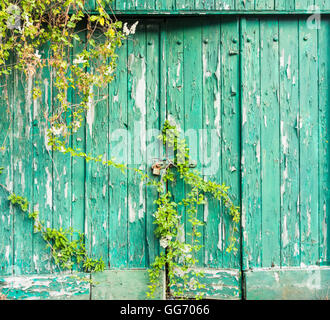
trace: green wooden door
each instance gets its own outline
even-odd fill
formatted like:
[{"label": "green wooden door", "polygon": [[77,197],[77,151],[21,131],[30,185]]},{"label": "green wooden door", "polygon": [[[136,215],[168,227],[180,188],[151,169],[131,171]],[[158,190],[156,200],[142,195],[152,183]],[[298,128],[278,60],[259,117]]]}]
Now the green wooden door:
[{"label": "green wooden door", "polygon": [[[330,39],[329,18],[323,18],[321,29],[311,29],[305,17],[215,17],[205,17],[141,19],[136,34],[120,49],[115,81],[104,91],[95,93],[95,100],[102,100],[87,113],[85,125],[72,140],[72,145],[94,155],[103,154],[105,159],[115,158],[119,161],[151,173],[151,166],[155,158],[162,158],[162,152],[155,140],[165,119],[173,119],[186,134],[193,157],[205,178],[229,185],[236,204],[242,207],[241,249],[235,254],[225,253],[233,225],[221,204],[209,200],[199,212],[199,218],[205,222],[202,233],[203,247],[198,256],[198,267],[205,270],[206,296],[221,299],[241,299],[243,287],[247,298],[262,298],[262,291],[271,298],[282,297],[287,287],[296,282],[298,290],[289,292],[309,294],[310,268],[329,264],[328,220],[329,216],[329,99],[330,57],[328,46]],[[51,153],[45,146],[45,123],[38,110],[51,111],[51,105],[56,102],[51,84],[51,73],[46,71],[39,75],[43,85],[43,104],[23,97],[31,97],[31,87],[15,74],[9,91],[11,115],[1,108],[0,135],[5,147],[0,153],[0,166],[5,167],[0,182],[13,190],[30,198],[50,226],[73,227],[87,234],[86,246],[93,257],[103,257],[108,270],[94,278],[101,283],[94,287],[77,288],[69,282],[66,297],[119,298],[144,299],[148,281],[146,271],[162,248],[154,235],[153,214],[157,195],[153,189],[141,184],[139,178],[131,172],[125,175],[117,171],[58,153]],[[53,297],[48,293],[56,289],[57,270],[49,262],[49,255],[40,239],[32,232],[33,226],[21,213],[8,206],[4,190],[0,190],[0,265],[1,287],[13,297]],[[182,198],[187,190],[179,182],[169,185],[175,198]],[[50,288],[38,289],[44,279],[52,279]],[[182,230],[182,236],[188,240],[189,226]],[[330,279],[320,273],[325,284]],[[72,102],[77,98],[71,93]],[[34,274],[46,274],[43,278]],[[21,139],[22,134],[29,142]]]},{"label": "green wooden door", "polygon": [[[151,174],[151,168],[154,159],[164,159],[163,152],[155,142],[166,119],[173,119],[187,137],[192,157],[198,163],[197,168],[201,170],[205,178],[220,182],[224,181],[231,186],[236,205],[240,204],[240,146],[239,135],[240,129],[239,90],[239,22],[238,18],[226,19],[176,19],[146,20],[140,22],[136,33],[120,51],[116,83],[110,87],[109,114],[110,145],[109,150],[110,156],[125,156],[121,160],[125,162],[125,157],[131,167],[146,170]],[[127,270],[148,268],[160,250],[159,241],[155,240],[152,214],[156,208],[152,201],[158,196],[151,188],[145,188],[134,174],[129,173],[126,177],[112,169],[109,175],[110,186],[109,191],[110,229],[109,265],[111,269]],[[203,229],[202,243],[203,247],[198,256],[199,262],[198,267],[204,269],[207,294],[211,297],[218,298],[239,299],[241,294],[240,253],[232,254],[225,253],[232,232],[230,219],[221,205],[215,201],[209,201],[199,213],[199,218],[206,223]],[[185,196],[187,191],[179,180],[169,186],[174,197],[178,201]],[[182,220],[182,236],[189,242],[189,224],[185,212],[181,210]],[[128,145],[128,149],[122,150],[123,142]],[[93,228],[103,225],[92,222]]]}]

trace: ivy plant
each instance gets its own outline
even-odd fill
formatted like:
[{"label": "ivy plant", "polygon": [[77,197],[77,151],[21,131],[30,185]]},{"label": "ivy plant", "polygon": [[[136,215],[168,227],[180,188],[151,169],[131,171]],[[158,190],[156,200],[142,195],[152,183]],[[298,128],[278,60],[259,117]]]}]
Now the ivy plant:
[{"label": "ivy plant", "polygon": [[[229,195],[229,187],[224,184],[221,185],[211,181],[205,181],[199,170],[192,170],[190,165],[192,161],[189,155],[189,149],[184,138],[181,138],[180,132],[176,126],[167,120],[164,125],[160,138],[168,154],[174,154],[174,159],[165,159],[167,164],[162,171],[159,183],[154,182],[148,183],[156,186],[160,197],[155,201],[158,206],[158,208],[154,215],[155,223],[157,227],[155,233],[160,239],[160,245],[165,249],[155,260],[149,272],[150,277],[149,296],[153,297],[156,289],[159,285],[160,274],[162,270],[166,270],[167,274],[168,287],[170,288],[174,297],[188,297],[192,292],[196,292],[195,298],[199,299],[202,298],[201,289],[205,288],[199,279],[204,275],[195,268],[198,261],[196,254],[202,247],[200,239],[201,235],[200,228],[205,224],[198,219],[198,208],[205,203],[205,197],[209,196],[223,203],[234,223],[232,234],[230,238],[230,244],[226,251],[228,253],[237,251],[237,240],[236,235],[238,231],[238,225],[240,221],[240,213],[239,208],[235,206]],[[184,197],[179,201],[174,201],[173,196],[168,187],[168,183],[179,179],[183,180],[189,190]],[[181,240],[180,227],[184,222],[181,217],[178,210],[180,206],[185,208],[190,231],[187,234],[190,239],[189,243]]]}]

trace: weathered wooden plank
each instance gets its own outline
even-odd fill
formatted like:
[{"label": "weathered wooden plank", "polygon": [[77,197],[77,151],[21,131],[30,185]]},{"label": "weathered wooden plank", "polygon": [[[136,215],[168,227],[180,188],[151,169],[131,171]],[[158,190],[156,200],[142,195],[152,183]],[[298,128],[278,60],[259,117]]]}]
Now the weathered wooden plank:
[{"label": "weathered wooden plank", "polygon": [[[220,183],[221,179],[221,110],[221,55],[220,47],[221,35],[221,25],[218,19],[213,19],[209,22],[204,21],[202,28],[203,42],[202,49],[203,71],[202,69],[203,81],[203,114],[203,132],[201,149],[204,158],[200,159],[203,165],[202,172],[205,179],[211,180]],[[221,217],[220,202],[207,197],[204,207],[204,220],[205,224],[204,233],[204,264],[208,267],[217,267],[222,266],[223,236],[223,217]]]},{"label": "weathered wooden plank", "polygon": [[128,266],[139,268],[146,266],[146,187],[139,174],[135,173],[134,169],[146,170],[146,114],[147,110],[146,101],[146,41],[145,24],[139,24],[133,41],[128,41],[128,125],[129,131],[132,136],[132,143],[131,147],[132,161],[128,175],[128,214],[129,218],[128,223]]},{"label": "weathered wooden plank", "polygon": [[268,267],[280,265],[280,164],[279,132],[280,124],[279,116],[280,112],[279,107],[279,71],[278,20],[266,20],[260,22],[261,51],[260,55],[261,89],[261,162],[262,204],[262,240],[262,267]]},{"label": "weathered wooden plank", "polygon": [[157,0],[159,1],[155,1],[155,9],[158,10],[175,10],[176,6],[176,0]]},{"label": "weathered wooden plank", "polygon": [[330,138],[330,112],[329,108],[330,66],[330,53],[329,46],[323,45],[330,42],[330,19],[322,20],[322,27],[319,31],[318,49],[319,65],[319,200],[319,230],[320,264],[329,263],[329,258],[330,240],[328,228],[329,223],[330,197],[330,170],[329,166],[330,152],[329,144]]},{"label": "weathered wooden plank", "polygon": [[255,0],[255,10],[274,10],[276,0]]},{"label": "weathered wooden plank", "polygon": [[311,265],[316,263],[318,259],[318,214],[319,210],[318,201],[319,197],[318,190],[318,95],[318,66],[317,43],[317,30],[313,30],[309,29],[305,19],[299,19],[299,57],[300,73],[299,77],[300,101],[299,137],[300,147],[300,210],[301,242],[301,263],[305,265]]},{"label": "weathered wooden plank", "polygon": [[315,10],[330,10],[330,2],[327,0],[315,0]]},{"label": "weathered wooden plank", "polygon": [[327,300],[329,296],[330,276],[330,268],[307,267],[309,268],[301,268],[263,269],[245,272],[245,291],[247,300]]},{"label": "weathered wooden plank", "polygon": [[[184,61],[184,28],[185,22],[176,19],[172,21],[166,20],[166,43],[164,55],[166,59],[166,77],[167,81],[166,86],[166,96],[167,118],[175,123],[178,129],[184,131],[185,129],[184,106],[185,108],[184,99],[184,88],[185,90],[183,73]],[[185,195],[185,186],[181,179],[177,179],[168,185],[168,190],[170,191],[175,202],[180,202]],[[178,213],[181,218],[182,223],[180,227],[180,234],[181,240],[185,241],[185,230],[184,226],[185,216],[185,210],[181,205],[178,209]],[[168,158],[172,155],[168,154]]]},{"label": "weathered wooden plank", "polygon": [[[32,125],[33,89],[33,81],[31,76],[26,79],[22,72],[16,71],[14,77],[14,89],[15,95],[14,100],[15,110],[13,126],[14,132],[13,147],[13,191],[17,194],[26,197],[30,202],[32,198],[32,190],[31,186],[33,177],[32,172],[32,138],[31,129]],[[14,274],[27,274],[33,272],[33,261],[31,258],[33,255],[32,237],[33,233],[33,225],[31,219],[28,218],[27,214],[22,212],[20,208],[14,207]]]},{"label": "weathered wooden plank", "polygon": [[280,10],[278,11],[284,10],[288,10],[290,11],[295,9],[295,0],[275,0],[275,10]]},{"label": "weathered wooden plank", "polygon": [[[222,105],[221,124],[222,146],[222,160],[221,164],[222,172],[222,182],[229,186],[231,197],[235,204],[240,207],[240,112],[240,92],[239,75],[240,71],[239,62],[239,20],[235,18],[229,18],[223,20],[221,27],[221,62],[222,66],[221,79],[222,95],[221,93]],[[232,217],[229,216],[228,212],[223,206],[222,210],[223,228],[222,234],[223,240],[223,261],[222,268],[240,268],[240,248],[239,233],[234,234],[238,240],[236,244],[237,252],[227,253],[226,250],[230,244],[230,238],[233,234],[233,228]]]},{"label": "weathered wooden plank", "polygon": [[[196,161],[197,165],[196,169],[201,170],[202,153],[200,132],[203,127],[202,118],[203,111],[202,96],[202,55],[202,46],[201,19],[191,18],[185,21],[184,36],[183,72],[184,90],[184,105],[185,133],[189,150],[189,155],[192,161]],[[186,242],[191,244],[191,241],[200,241],[200,244],[203,244],[203,228],[199,227],[198,226],[197,231],[201,232],[201,239],[194,238],[190,235],[193,231],[191,223],[189,222],[190,218],[188,214],[186,214]],[[201,250],[195,255],[200,265],[203,263],[203,250]],[[203,208],[198,207],[197,217],[201,222],[203,219]],[[191,193],[191,187],[187,186],[186,189],[186,197],[190,191]],[[215,108],[220,109],[220,105],[215,105]]]},{"label": "weathered wooden plank", "polygon": [[[118,55],[117,68],[115,74],[115,78],[109,87],[109,159],[114,158],[116,162],[127,165],[128,160],[131,156],[130,148],[131,144],[130,136],[127,129],[128,123],[127,96],[128,96],[127,87],[127,50],[128,50],[127,39],[118,51]],[[109,167],[109,177],[110,181],[109,186],[109,255],[110,264],[111,268],[127,267],[128,257],[128,233],[127,229],[128,221],[128,214],[127,173],[124,174],[117,169]]]},{"label": "weathered wooden plank", "polygon": [[215,1],[215,9],[218,10],[235,10],[236,0],[225,0],[223,1]]},{"label": "weathered wooden plank", "polygon": [[[53,162],[53,207],[52,226],[55,228],[60,228],[67,229],[71,227],[72,213],[72,160],[70,154],[64,154],[58,151],[52,152]],[[52,88],[52,104],[55,111],[58,107],[59,103],[56,97],[58,93],[56,88],[53,84],[56,76],[54,70],[51,71],[50,85]],[[68,99],[71,103],[73,100],[73,89],[70,88],[67,93]],[[70,119],[71,113],[69,110],[66,115],[66,119]],[[72,138],[67,144],[72,148]],[[68,54],[72,55],[72,51]],[[57,267],[55,271],[59,271]]]},{"label": "weathered wooden plank", "polygon": [[[32,134],[33,152],[33,198],[32,205],[34,210],[39,212],[39,219],[46,222],[48,227],[52,227],[53,195],[53,173],[52,152],[48,144],[48,139],[47,135],[48,125],[44,115],[51,115],[52,111],[52,99],[51,76],[49,67],[44,67],[42,71],[38,74],[37,79],[41,84],[42,97],[33,100],[33,123]],[[38,233],[33,238],[33,254],[34,272],[39,273],[50,273],[51,269],[51,256],[49,250],[45,248],[45,242]],[[41,52],[43,59],[47,58],[49,53],[49,47],[45,46]]]},{"label": "weathered wooden plank", "polygon": [[[145,270],[122,270],[118,271],[108,270],[101,273],[96,273],[92,275],[92,280],[97,283],[91,287],[91,300],[146,300],[149,282],[148,272]],[[157,289],[155,293],[155,299],[160,300],[165,300],[165,273],[161,272],[161,284]]]},{"label": "weathered wooden plank", "polygon": [[[195,10],[211,10],[215,8],[215,3],[219,2],[217,1],[211,0],[196,0],[195,3],[195,7],[194,5]],[[222,1],[218,1],[220,2]]]},{"label": "weathered wooden plank", "polygon": [[44,275],[17,276],[5,277],[0,277],[0,293],[4,294],[8,300],[89,300],[90,296],[90,283],[82,278],[90,279],[90,275],[88,274],[77,273],[72,275],[64,273],[59,275],[52,275],[48,274]]},{"label": "weathered wooden plank", "polygon": [[[13,124],[14,110],[12,101],[14,92],[14,87],[11,85],[13,81],[13,75],[5,76],[1,77],[0,82],[1,89],[0,100],[0,165],[3,169],[0,175],[0,184],[12,191],[13,185],[13,154]],[[0,244],[0,275],[7,275],[12,273],[13,261],[13,212],[7,199],[9,194],[7,190],[0,186]]]},{"label": "weathered wooden plank", "polygon": [[[162,159],[162,148],[161,143],[158,137],[160,133],[160,127],[165,119],[160,112],[160,68],[160,58],[159,54],[160,46],[159,35],[160,29],[160,25],[156,23],[147,23],[146,28],[146,39],[147,43],[146,54],[146,64],[147,68],[146,75],[146,81],[147,85],[146,92],[146,103],[147,107],[146,120],[146,124],[147,134],[146,139],[147,145],[146,154],[147,172],[150,178],[157,178],[152,175],[151,167],[155,158]],[[147,186],[146,191],[146,229],[148,257],[148,266],[152,263],[160,251],[159,242],[154,233],[156,226],[154,223],[153,213],[157,210],[157,206],[154,204],[154,200],[158,198],[158,193],[153,186]]]},{"label": "weathered wooden plank", "polygon": [[262,199],[261,194],[261,152],[260,148],[261,138],[260,132],[261,122],[260,116],[261,112],[260,99],[260,37],[259,20],[250,18],[252,19],[242,19],[241,29],[242,53],[241,77],[242,81],[242,154],[241,162],[242,168],[242,207],[243,249],[243,266],[244,270],[261,266],[262,258],[261,233],[261,203]]},{"label": "weathered wooden plank", "polygon": [[247,11],[254,10],[255,6],[255,0],[236,0],[236,10],[239,11]]},{"label": "weathered wooden plank", "polygon": [[[86,164],[86,212],[86,220],[88,232],[88,237],[86,246],[89,250],[90,255],[94,258],[102,258],[107,267],[109,264],[108,258],[109,256],[108,244],[109,245],[108,237],[109,221],[108,213],[109,209],[108,205],[109,201],[108,187],[109,183],[109,170],[107,166],[92,161]],[[86,118],[86,153],[97,157],[101,155],[103,161],[108,160],[108,119],[109,115],[108,108],[108,86],[93,89],[93,97]],[[97,41],[102,41],[105,39],[96,32]],[[95,68],[96,61],[91,61],[91,69]]]},{"label": "weathered wooden plank", "polygon": [[193,10],[195,5],[195,1],[193,0],[176,0],[176,9],[179,10]]},{"label": "weathered wooden plank", "polygon": [[[78,157],[73,157],[71,160],[71,172],[72,176],[71,185],[71,203],[71,226],[75,232],[85,232],[87,239],[90,235],[88,233],[89,229],[85,228],[85,210],[86,194],[85,189],[86,167],[86,163],[85,159]],[[73,149],[78,150],[82,152],[86,152],[86,119],[84,119],[81,124],[80,128],[78,128],[77,132],[72,135],[71,143]],[[73,54],[74,56],[83,50],[86,39],[86,35],[85,30],[79,33],[81,41],[74,40],[73,47]],[[80,103],[80,98],[75,91],[72,97],[72,102],[76,104]],[[78,235],[74,234],[74,239],[76,239]],[[76,121],[73,118],[72,121]]]},{"label": "weathered wooden plank", "polygon": [[[206,287],[198,290],[193,289],[185,294],[190,297],[194,297],[198,294],[202,293],[204,298],[208,299],[231,300],[237,300],[241,299],[241,275],[239,270],[229,269],[194,269],[194,271],[202,271],[205,275],[199,279],[201,284]],[[179,278],[178,280],[178,286],[182,285],[181,284]],[[191,277],[191,274],[188,275]]]},{"label": "weathered wooden plank", "polygon": [[279,24],[279,40],[280,62],[280,144],[281,162],[280,166],[281,172],[281,259],[281,266],[296,266],[300,264],[300,242],[299,181],[299,135],[298,131],[299,113],[299,89],[298,85],[299,77],[299,64],[297,59],[299,50],[298,43],[298,24],[297,20],[293,21],[289,19],[280,19]]},{"label": "weathered wooden plank", "polygon": [[314,5],[314,0],[295,0],[295,9],[297,10],[302,9],[307,10],[312,6]]}]

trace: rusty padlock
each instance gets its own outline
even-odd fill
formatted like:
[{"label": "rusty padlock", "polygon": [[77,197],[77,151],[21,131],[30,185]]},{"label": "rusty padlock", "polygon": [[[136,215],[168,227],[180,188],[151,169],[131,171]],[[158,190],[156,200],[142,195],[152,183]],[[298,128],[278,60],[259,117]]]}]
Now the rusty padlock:
[{"label": "rusty padlock", "polygon": [[161,174],[160,169],[161,171],[161,165],[160,163],[156,163],[152,165],[153,174],[155,175],[159,175]]}]

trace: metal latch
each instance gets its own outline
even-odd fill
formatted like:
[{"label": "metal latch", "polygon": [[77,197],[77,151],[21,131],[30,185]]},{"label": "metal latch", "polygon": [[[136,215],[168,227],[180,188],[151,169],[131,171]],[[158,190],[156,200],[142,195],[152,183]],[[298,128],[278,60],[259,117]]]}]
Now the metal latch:
[{"label": "metal latch", "polygon": [[[161,170],[173,166],[174,162],[174,161],[166,159],[160,160],[159,159],[153,163],[151,168],[153,173],[153,175],[161,175]],[[189,168],[195,168],[197,165],[197,163],[193,161],[192,160],[189,164]]]}]

